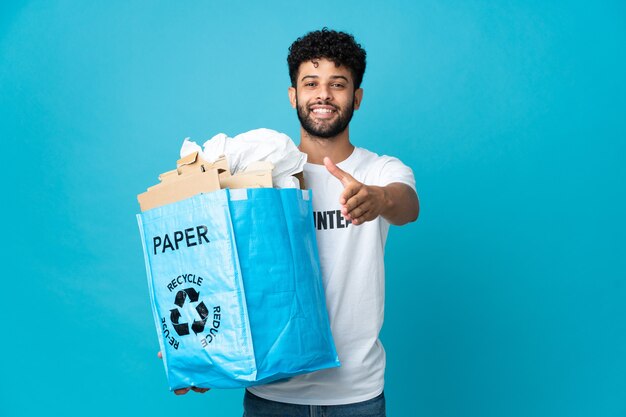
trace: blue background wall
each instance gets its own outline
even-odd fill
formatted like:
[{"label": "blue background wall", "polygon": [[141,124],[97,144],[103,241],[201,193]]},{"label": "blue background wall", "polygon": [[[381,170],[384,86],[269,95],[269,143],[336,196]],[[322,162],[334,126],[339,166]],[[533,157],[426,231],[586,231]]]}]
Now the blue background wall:
[{"label": "blue background wall", "polygon": [[221,131],[232,135],[260,126],[284,131],[298,141],[298,122],[287,100],[286,48],[296,37],[325,25],[354,33],[368,51],[364,101],[351,126],[353,142],[377,152],[399,156],[414,169],[423,208],[419,222],[391,231],[387,249],[387,312],[383,340],[389,353],[386,391],[390,416],[626,416],[626,186],[626,7],[624,2],[458,1],[305,3],[188,1],[174,7],[170,2],[4,1],[0,7],[0,135],[2,147],[2,322],[0,326],[0,416],[241,415],[241,391],[216,391],[177,397],[168,392],[151,315],[139,236],[134,215],[139,207],[134,197],[173,164],[184,136],[200,142]]}]

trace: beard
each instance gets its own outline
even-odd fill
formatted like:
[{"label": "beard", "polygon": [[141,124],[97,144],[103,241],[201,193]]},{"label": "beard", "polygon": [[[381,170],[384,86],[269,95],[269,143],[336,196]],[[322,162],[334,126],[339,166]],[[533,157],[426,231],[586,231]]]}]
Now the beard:
[{"label": "beard", "polygon": [[336,110],[337,117],[331,120],[318,120],[314,119],[311,109],[306,105],[300,105],[296,96],[296,105],[298,118],[302,127],[309,135],[324,139],[329,139],[343,132],[349,124],[353,116],[354,108],[354,98],[348,107],[343,110],[332,104],[323,102],[317,102],[312,104],[330,105]]}]

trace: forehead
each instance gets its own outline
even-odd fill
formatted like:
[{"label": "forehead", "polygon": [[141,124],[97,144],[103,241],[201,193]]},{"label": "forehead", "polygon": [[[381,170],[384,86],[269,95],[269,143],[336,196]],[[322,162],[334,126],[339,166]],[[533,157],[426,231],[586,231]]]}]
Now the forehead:
[{"label": "forehead", "polygon": [[323,78],[346,77],[351,83],[353,80],[351,71],[346,67],[342,65],[338,66],[333,62],[324,58],[315,59],[301,63],[298,72],[298,81],[301,81],[304,77],[311,76]]}]

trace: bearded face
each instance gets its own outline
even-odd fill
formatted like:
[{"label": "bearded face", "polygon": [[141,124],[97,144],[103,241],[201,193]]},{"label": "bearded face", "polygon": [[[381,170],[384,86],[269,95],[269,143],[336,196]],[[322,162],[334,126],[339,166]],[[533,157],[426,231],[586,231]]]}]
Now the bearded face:
[{"label": "bearded face", "polygon": [[302,127],[309,135],[320,138],[327,139],[334,137],[344,131],[351,121],[354,111],[354,98],[342,108],[338,104],[326,102],[318,100],[311,103],[300,103],[296,94],[296,102],[297,114]]},{"label": "bearded face", "polygon": [[359,109],[363,93],[361,88],[355,89],[352,74],[350,69],[325,58],[321,58],[303,62],[300,66],[296,82],[289,89],[289,96],[292,107],[296,109],[303,132],[314,138],[329,139],[347,135],[348,127],[353,115],[354,111]]}]

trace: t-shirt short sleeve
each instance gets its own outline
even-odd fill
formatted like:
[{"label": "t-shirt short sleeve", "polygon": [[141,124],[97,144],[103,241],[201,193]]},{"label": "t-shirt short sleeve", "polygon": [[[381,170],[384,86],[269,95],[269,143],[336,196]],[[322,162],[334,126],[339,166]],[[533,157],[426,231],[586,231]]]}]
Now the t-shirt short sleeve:
[{"label": "t-shirt short sleeve", "polygon": [[378,183],[379,186],[384,186],[396,182],[403,183],[410,186],[414,190],[416,190],[415,179],[412,169],[405,165],[398,158],[387,156],[382,156],[380,159],[380,167]]}]

